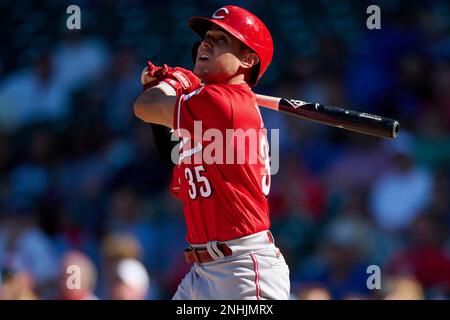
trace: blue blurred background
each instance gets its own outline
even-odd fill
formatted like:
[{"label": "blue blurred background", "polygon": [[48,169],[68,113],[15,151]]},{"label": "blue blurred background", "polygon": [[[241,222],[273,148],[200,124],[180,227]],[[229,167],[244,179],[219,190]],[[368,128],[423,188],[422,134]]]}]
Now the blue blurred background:
[{"label": "blue blurred background", "polygon": [[[270,201],[273,234],[290,267],[292,284],[291,299],[448,299],[450,295],[450,7],[449,1],[227,1],[112,1],[0,0],[0,258],[1,274],[0,299],[170,299],[189,266],[184,262],[185,230],[181,204],[168,193],[169,174],[156,151],[151,129],[133,116],[132,104],[141,90],[140,74],[147,61],[191,68],[190,48],[196,37],[187,26],[187,19],[194,15],[209,15],[224,4],[241,5],[261,17],[271,31],[275,45],[274,61],[254,92],[348,107],[397,119],[402,125],[396,140],[381,139],[316,124],[263,110],[263,117],[268,128],[280,129],[280,171],[273,177]],[[83,275],[81,290],[67,290],[67,266],[72,264],[80,266]],[[375,3],[381,8],[381,30],[368,30],[366,7]],[[66,7],[76,3],[81,9],[81,30],[68,30]],[[381,289],[369,290],[366,284],[369,265],[378,265],[381,271]]]}]

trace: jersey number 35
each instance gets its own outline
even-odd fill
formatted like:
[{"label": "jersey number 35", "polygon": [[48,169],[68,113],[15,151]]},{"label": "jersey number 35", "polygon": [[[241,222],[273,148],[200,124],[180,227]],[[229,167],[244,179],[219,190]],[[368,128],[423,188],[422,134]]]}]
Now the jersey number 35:
[{"label": "jersey number 35", "polygon": [[[212,188],[208,178],[201,174],[206,171],[202,164],[198,166],[194,167],[194,172],[190,167],[186,167],[184,173],[189,185],[189,197],[194,200],[198,198],[198,194],[204,198],[209,198],[212,194]],[[265,136],[260,140],[260,153],[261,159],[264,164],[264,173],[262,176],[261,186],[263,194],[267,197],[269,194],[271,182],[270,168],[269,147],[268,142]]]}]

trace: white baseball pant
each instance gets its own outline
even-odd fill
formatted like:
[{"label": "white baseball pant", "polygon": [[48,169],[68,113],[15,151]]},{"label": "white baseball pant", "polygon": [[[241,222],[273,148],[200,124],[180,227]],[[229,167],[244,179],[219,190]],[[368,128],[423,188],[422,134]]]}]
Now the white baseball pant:
[{"label": "white baseball pant", "polygon": [[273,242],[273,238],[269,231],[264,231],[252,235],[224,242],[231,248],[233,255],[226,257],[216,255],[217,251],[212,249],[218,242],[212,242],[202,245],[192,245],[193,248],[206,247],[215,260],[210,262],[202,263],[195,263],[180,284],[177,291],[173,297],[174,300],[264,300],[268,299],[279,300],[288,300],[290,289],[289,269],[283,256]]}]

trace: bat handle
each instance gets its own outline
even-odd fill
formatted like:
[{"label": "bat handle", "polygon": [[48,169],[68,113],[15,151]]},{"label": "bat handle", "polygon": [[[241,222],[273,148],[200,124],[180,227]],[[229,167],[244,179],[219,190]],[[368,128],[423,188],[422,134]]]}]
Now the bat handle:
[{"label": "bat handle", "polygon": [[279,103],[281,100],[281,98],[277,97],[270,96],[258,94],[256,94],[256,97],[257,103],[259,106],[263,106],[263,107],[275,110],[279,110]]}]

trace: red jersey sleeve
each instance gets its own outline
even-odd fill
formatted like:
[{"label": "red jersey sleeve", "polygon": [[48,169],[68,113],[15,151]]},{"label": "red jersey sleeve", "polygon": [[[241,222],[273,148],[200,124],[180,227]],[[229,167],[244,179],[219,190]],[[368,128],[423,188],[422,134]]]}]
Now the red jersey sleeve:
[{"label": "red jersey sleeve", "polygon": [[188,130],[192,137],[194,134],[194,121],[201,121],[202,131],[213,128],[224,132],[228,128],[233,128],[233,110],[229,99],[224,93],[220,86],[214,85],[208,85],[197,90],[187,95],[182,95],[176,100],[176,104],[174,109],[173,126],[174,130],[181,129]]}]

